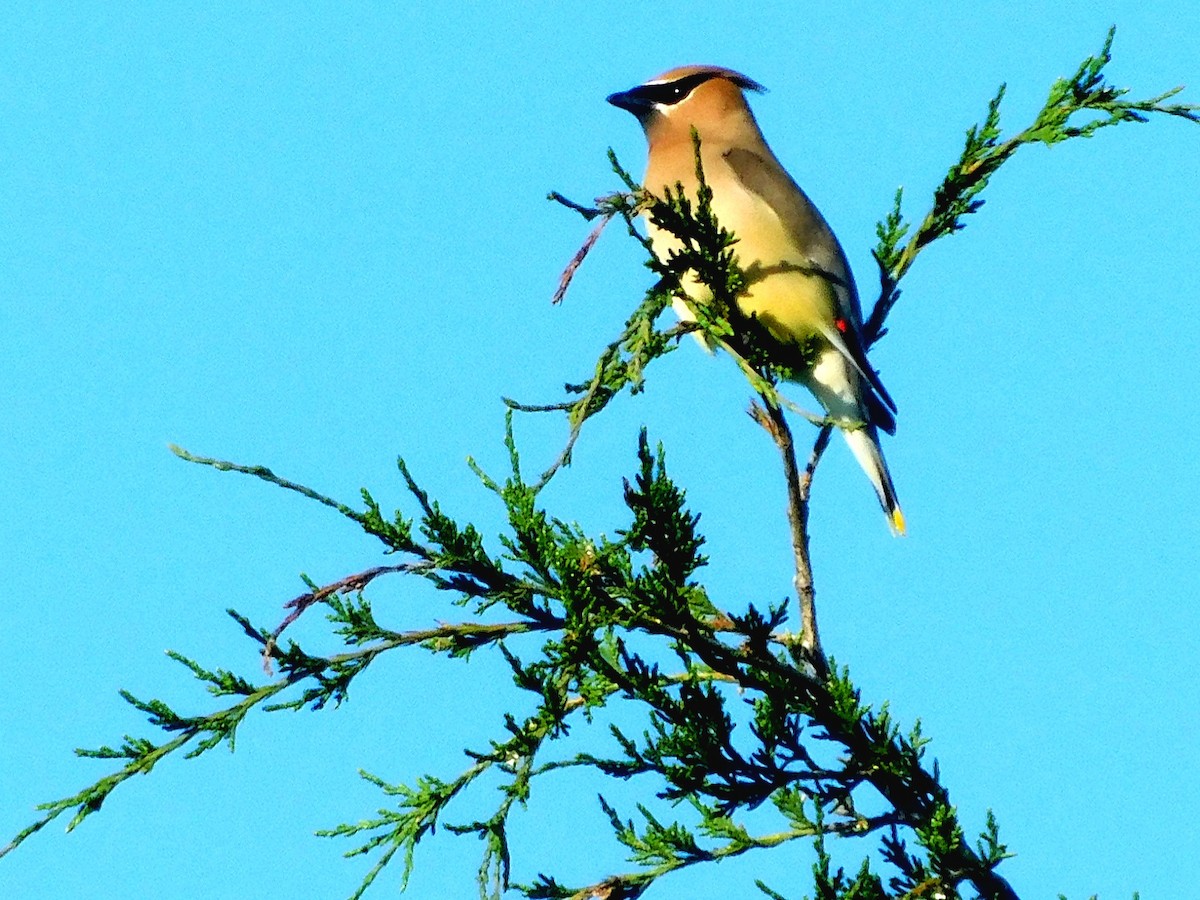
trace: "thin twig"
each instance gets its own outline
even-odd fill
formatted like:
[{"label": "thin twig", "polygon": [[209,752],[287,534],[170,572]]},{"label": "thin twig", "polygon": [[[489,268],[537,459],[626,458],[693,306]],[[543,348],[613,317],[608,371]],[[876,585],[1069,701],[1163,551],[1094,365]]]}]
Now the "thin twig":
[{"label": "thin twig", "polygon": [[552,304],[557,305],[563,300],[574,276],[589,252],[595,244],[612,218],[612,213],[604,214],[601,220],[592,230],[567,265],[560,277],[559,285],[552,298]]},{"label": "thin twig", "polygon": [[274,675],[271,660],[275,652],[278,640],[284,630],[295,621],[310,607],[336,593],[344,591],[360,592],[379,575],[398,572],[410,573],[417,570],[431,568],[429,563],[422,562],[387,566],[378,566],[351,575],[325,586],[298,596],[284,604],[284,608],[291,610],[269,636],[262,650],[263,671],[268,675]]},{"label": "thin twig", "polygon": [[507,408],[520,412],[558,412],[569,411],[576,405],[576,401],[565,401],[548,404],[526,404],[508,397],[501,397],[502,401]]},{"label": "thin twig", "polygon": [[788,492],[788,513],[795,567],[794,584],[800,608],[801,627],[800,644],[819,677],[823,678],[829,669],[820,641],[815,605],[815,591],[809,547],[808,519],[809,515],[808,501],[813,473],[831,433],[831,426],[823,425],[803,475],[799,472],[792,433],[780,406],[763,397],[764,405],[752,404],[750,414],[770,435],[780,450]]},{"label": "thin twig", "polygon": [[587,207],[570,200],[557,191],[550,191],[547,196],[547,199],[561,204],[583,216],[586,220],[590,221],[598,216],[607,215],[603,210],[595,207]]},{"label": "thin twig", "polygon": [[829,443],[834,426],[825,423],[821,428],[815,441],[801,481],[801,493],[802,499],[806,504],[810,499],[812,482],[817,467],[823,454]]},{"label": "thin twig", "polygon": [[566,443],[556,458],[541,475],[534,487],[535,491],[539,491],[546,486],[560,468],[569,463],[574,446],[580,435],[584,424],[591,414],[591,406],[600,392],[602,381],[599,374],[589,385],[586,394],[572,406],[569,412],[570,429]]},{"label": "thin twig", "polygon": [[168,444],[170,451],[182,460],[214,468],[220,471],[232,471],[253,476],[300,494],[332,508],[359,523],[363,523],[363,514],[333,499],[319,493],[305,486],[280,477],[264,466],[248,466],[224,460],[197,456],[183,448],[173,444]]}]

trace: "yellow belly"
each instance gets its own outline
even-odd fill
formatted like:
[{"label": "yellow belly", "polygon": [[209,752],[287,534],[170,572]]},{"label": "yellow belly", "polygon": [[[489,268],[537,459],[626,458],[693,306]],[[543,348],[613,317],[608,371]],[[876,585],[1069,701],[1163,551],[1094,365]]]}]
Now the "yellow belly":
[{"label": "yellow belly", "polygon": [[748,283],[746,290],[738,297],[738,307],[744,315],[754,317],[781,343],[803,344],[824,333],[834,318],[835,294],[827,279],[799,266],[781,263],[765,268],[761,264],[747,266],[739,261],[746,271]]},{"label": "yellow belly", "polygon": [[[761,229],[747,229],[747,237],[740,237],[734,248],[738,264],[746,275],[746,287],[736,300],[743,316],[756,318],[776,340],[784,344],[804,344],[827,333],[835,318],[836,294],[827,277],[816,272],[809,264],[787,260],[783,255],[768,262],[761,253],[743,252],[757,248],[786,245],[781,236],[761,233]],[[650,226],[647,231],[660,258],[666,258],[670,250],[678,248],[679,242],[674,236]],[[704,304],[712,299],[711,290],[690,275],[683,279],[682,286],[689,297]],[[683,320],[689,321],[694,318],[683,303],[677,301],[674,308]]]}]

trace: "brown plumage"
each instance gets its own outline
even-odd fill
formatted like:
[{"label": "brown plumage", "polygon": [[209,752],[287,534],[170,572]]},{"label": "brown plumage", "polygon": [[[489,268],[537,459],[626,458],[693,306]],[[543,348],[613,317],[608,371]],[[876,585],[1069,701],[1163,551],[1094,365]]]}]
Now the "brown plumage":
[{"label": "brown plumage", "polygon": [[[693,65],[673,69],[631,90],[611,95],[607,101],[634,114],[642,125],[649,148],[644,186],[657,195],[679,183],[694,198],[697,186],[692,129],[700,136],[703,172],[712,192],[712,209],[719,223],[736,236],[735,252],[748,284],[737,300],[739,312],[763,326],[777,345],[780,362],[793,367],[801,347],[818,350],[796,374],[839,426],[857,460],[870,479],[894,532],[904,533],[904,519],[879,445],[878,430],[895,433],[895,405],[867,359],[861,336],[862,313],[846,255],[822,215],[778,161],[764,139],[745,98],[745,91],[763,91],[757,82],[726,68]],[[649,225],[654,251],[664,258],[678,240]],[[688,293],[697,300],[711,299],[694,279],[687,284]],[[675,304],[681,317],[691,318],[685,303]]]}]

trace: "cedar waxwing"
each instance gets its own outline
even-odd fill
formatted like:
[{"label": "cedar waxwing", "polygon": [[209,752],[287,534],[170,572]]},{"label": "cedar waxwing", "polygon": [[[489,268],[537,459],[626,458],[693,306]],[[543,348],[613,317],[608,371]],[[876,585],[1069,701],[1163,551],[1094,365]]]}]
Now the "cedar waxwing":
[{"label": "cedar waxwing", "polygon": [[[772,355],[792,366],[798,380],[811,391],[843,433],[853,453],[873,485],[894,533],[904,533],[905,524],[879,443],[877,429],[895,433],[894,403],[867,359],[861,334],[862,314],[854,281],[844,252],[822,215],[779,163],[763,137],[742,91],[764,91],[760,84],[736,72],[715,66],[689,66],[673,69],[631,90],[610,95],[607,102],[635,114],[645,133],[649,150],[644,186],[657,196],[679,184],[695,203],[697,181],[693,129],[699,137],[703,175],[712,192],[711,208],[718,223],[737,238],[733,248],[747,284],[736,300],[740,313],[765,328]],[[654,251],[663,259],[680,244],[674,236],[647,224]],[[711,292],[691,278],[684,286],[690,296],[702,302],[711,299]],[[680,299],[675,301],[676,312],[686,321],[695,318]]]}]

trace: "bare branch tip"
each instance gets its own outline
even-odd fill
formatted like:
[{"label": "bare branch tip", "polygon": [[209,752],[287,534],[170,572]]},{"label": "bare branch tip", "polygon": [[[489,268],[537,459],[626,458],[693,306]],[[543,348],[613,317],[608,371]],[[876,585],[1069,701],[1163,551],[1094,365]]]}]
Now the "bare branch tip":
[{"label": "bare branch tip", "polygon": [[560,277],[559,284],[551,300],[553,306],[561,303],[577,271],[590,251],[597,241],[612,217],[611,213],[606,213],[585,239],[583,243],[566,266]]}]

